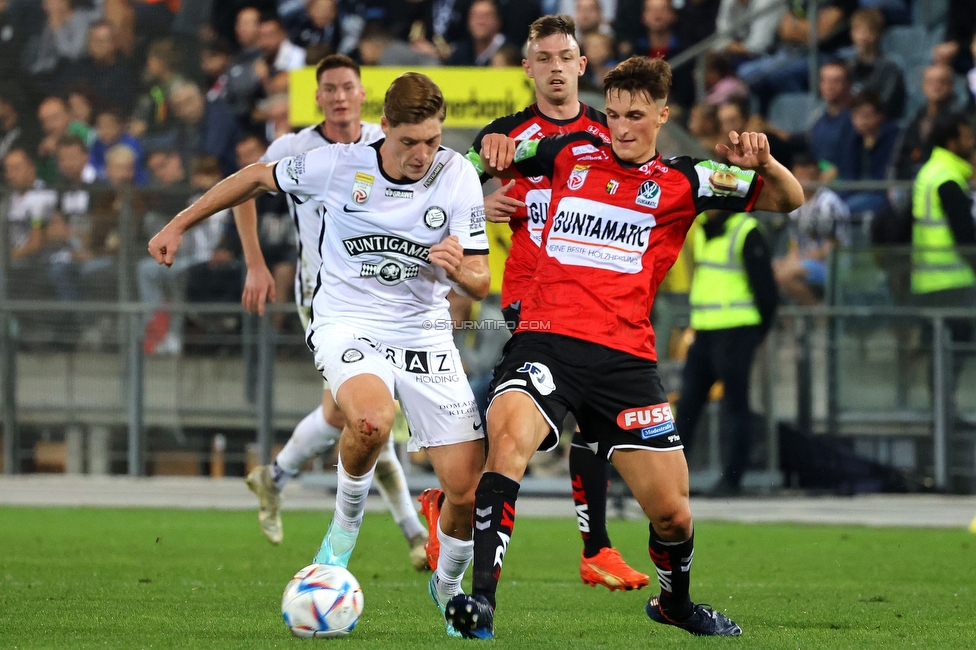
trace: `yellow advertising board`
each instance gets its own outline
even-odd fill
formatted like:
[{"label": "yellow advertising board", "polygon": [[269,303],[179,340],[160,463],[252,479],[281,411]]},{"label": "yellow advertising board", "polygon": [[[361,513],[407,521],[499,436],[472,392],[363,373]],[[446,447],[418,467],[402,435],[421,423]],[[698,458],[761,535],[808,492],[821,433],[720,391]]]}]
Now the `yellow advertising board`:
[{"label": "yellow advertising board", "polygon": [[[481,128],[493,119],[519,111],[534,102],[534,92],[532,82],[520,67],[505,68],[437,67],[415,69],[395,67],[363,67],[361,71],[363,84],[367,92],[366,99],[362,106],[362,120],[376,123],[380,121],[386,91],[393,80],[401,74],[413,70],[428,75],[441,89],[447,103],[446,127]],[[321,122],[324,117],[315,100],[316,81],[314,67],[308,67],[290,72],[289,89],[289,116],[292,127],[307,126]]]}]

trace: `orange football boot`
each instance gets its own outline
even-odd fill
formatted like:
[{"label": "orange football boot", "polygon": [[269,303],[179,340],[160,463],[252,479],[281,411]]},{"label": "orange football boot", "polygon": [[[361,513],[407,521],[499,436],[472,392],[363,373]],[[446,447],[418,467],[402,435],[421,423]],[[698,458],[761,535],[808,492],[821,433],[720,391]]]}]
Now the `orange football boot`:
[{"label": "orange football boot", "polygon": [[441,506],[444,498],[444,492],[439,488],[428,488],[417,498],[421,505],[420,512],[425,518],[428,529],[428,536],[425,547],[427,563],[431,571],[436,570],[440,547],[437,533],[437,529]]},{"label": "orange football boot", "polygon": [[581,557],[580,574],[584,583],[593,586],[600,584],[611,590],[626,590],[641,589],[649,584],[649,576],[634,570],[625,562],[618,551],[611,547],[605,547],[596,555],[590,558]]}]

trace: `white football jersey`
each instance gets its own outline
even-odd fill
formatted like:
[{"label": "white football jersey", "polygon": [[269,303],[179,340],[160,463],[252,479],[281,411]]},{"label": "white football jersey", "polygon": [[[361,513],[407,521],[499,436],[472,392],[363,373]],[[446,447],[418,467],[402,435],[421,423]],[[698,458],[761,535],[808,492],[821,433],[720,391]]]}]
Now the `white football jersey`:
[{"label": "white football jersey", "polygon": [[[315,277],[320,261],[318,245],[321,218],[317,206],[309,204],[297,204],[289,194],[287,198],[290,211],[298,236],[298,261],[295,280],[295,301],[301,307],[310,308],[315,285]],[[259,162],[273,162],[286,157],[295,156],[321,146],[335,144],[323,135],[321,129],[322,123],[304,128],[297,133],[284,134],[273,141]],[[355,145],[366,145],[383,138],[383,133],[380,125],[375,123],[361,122],[361,136]]]},{"label": "white football jersey", "polygon": [[452,344],[447,295],[450,288],[444,270],[429,261],[429,248],[454,234],[467,254],[488,254],[482,187],[474,167],[461,154],[442,147],[437,151],[426,175],[418,181],[396,181],[386,176],[380,164],[380,141],[369,146],[331,145],[278,161],[273,174],[280,190],[293,195],[297,201],[315,203],[322,214],[321,259],[313,301],[313,317],[308,334],[325,324],[344,324],[387,344],[420,347]]}]

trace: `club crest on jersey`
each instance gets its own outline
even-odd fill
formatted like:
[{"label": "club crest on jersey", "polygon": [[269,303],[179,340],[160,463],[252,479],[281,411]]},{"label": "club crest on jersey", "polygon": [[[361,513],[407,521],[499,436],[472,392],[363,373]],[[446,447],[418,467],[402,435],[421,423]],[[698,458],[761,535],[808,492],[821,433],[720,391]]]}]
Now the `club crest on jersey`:
[{"label": "club crest on jersey", "polygon": [[426,227],[432,230],[436,230],[444,226],[447,220],[446,212],[441,208],[437,206],[429,206],[424,215],[424,223]]},{"label": "club crest on jersey", "polygon": [[362,360],[364,357],[363,353],[357,349],[351,348],[344,351],[341,358],[344,363],[353,363]]},{"label": "club crest on jersey", "polygon": [[358,205],[364,205],[369,199],[375,178],[371,175],[357,171],[352,189],[351,196],[352,200]]},{"label": "club crest on jersey", "polygon": [[533,384],[540,393],[545,396],[551,394],[556,388],[550,371],[546,365],[536,362],[526,362],[516,371],[528,374]]},{"label": "club crest on jersey", "polygon": [[643,182],[639,189],[636,200],[636,204],[650,208],[657,208],[659,203],[661,193],[661,189],[657,182],[650,180]]},{"label": "club crest on jersey", "polygon": [[567,181],[567,187],[573,191],[578,190],[582,187],[589,172],[590,166],[586,165],[575,165]]},{"label": "club crest on jersey", "polygon": [[605,189],[607,193],[611,195],[615,194],[619,186],[619,182],[612,179],[608,181]]}]

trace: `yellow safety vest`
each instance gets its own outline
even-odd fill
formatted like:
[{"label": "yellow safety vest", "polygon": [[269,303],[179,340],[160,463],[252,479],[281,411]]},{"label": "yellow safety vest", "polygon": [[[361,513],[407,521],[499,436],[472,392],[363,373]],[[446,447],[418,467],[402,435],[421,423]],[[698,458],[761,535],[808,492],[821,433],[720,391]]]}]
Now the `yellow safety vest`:
[{"label": "yellow safety vest", "polygon": [[703,227],[708,217],[703,214],[697,218],[698,226],[694,233],[694,259],[696,263],[689,300],[691,307],[691,326],[697,330],[713,330],[761,324],[761,318],[743,263],[742,253],[746,235],[759,225],[756,219],[745,213],[737,213],[727,218],[724,234],[707,240]]},{"label": "yellow safety vest", "polygon": [[968,191],[967,183],[973,172],[972,166],[951,152],[941,147],[935,147],[929,159],[920,170],[914,183],[912,201],[913,212],[911,289],[913,293],[922,294],[938,291],[973,286],[976,282],[976,277],[971,267],[957,252],[955,239],[947,220],[938,193],[938,187],[947,182],[956,182],[964,191]]}]

